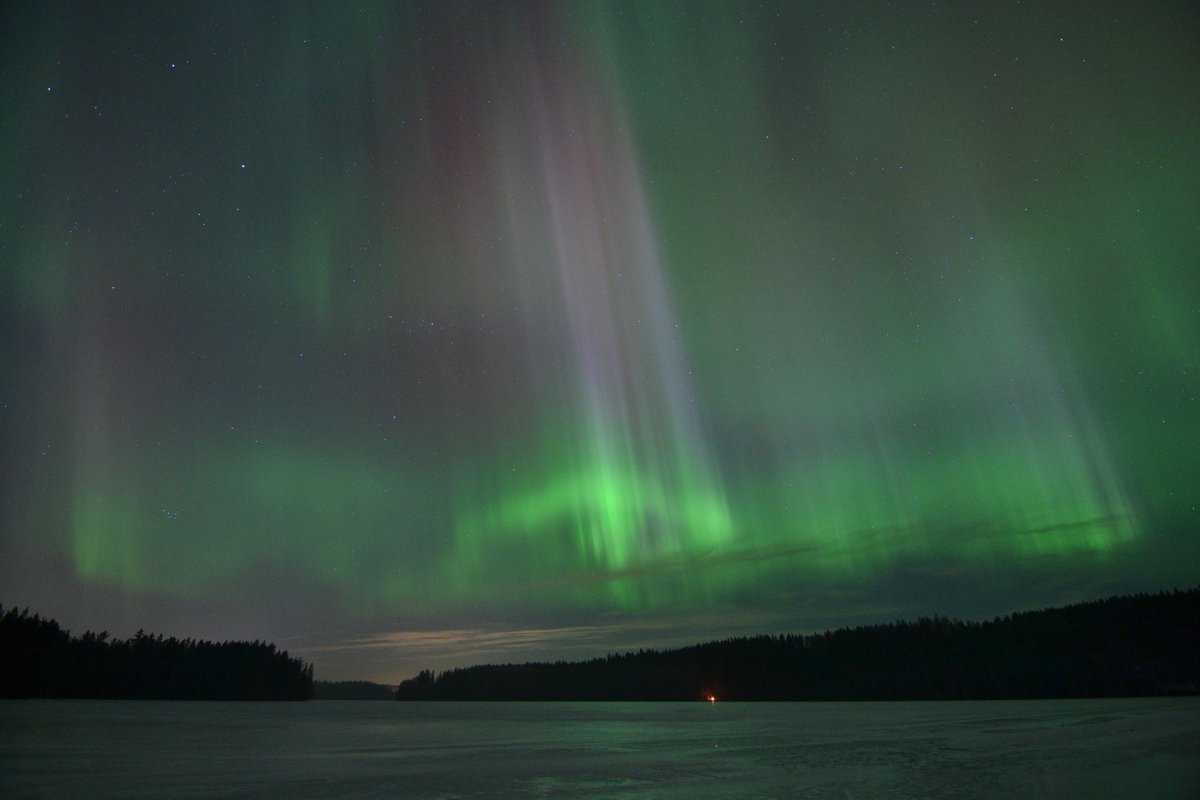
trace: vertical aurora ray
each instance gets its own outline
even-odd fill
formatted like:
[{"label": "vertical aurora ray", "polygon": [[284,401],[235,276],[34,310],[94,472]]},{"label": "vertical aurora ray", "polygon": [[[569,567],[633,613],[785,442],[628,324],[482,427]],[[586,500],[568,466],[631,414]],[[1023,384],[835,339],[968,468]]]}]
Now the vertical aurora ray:
[{"label": "vertical aurora ray", "polygon": [[[665,268],[658,254],[635,157],[618,104],[591,64],[577,62],[564,47],[534,47],[535,56],[509,70],[523,82],[507,92],[520,99],[524,124],[498,124],[500,174],[509,176],[500,193],[510,199],[504,213],[518,243],[513,256],[524,292],[523,312],[563,329],[561,341],[548,344],[543,337],[528,353],[541,384],[536,391],[546,398],[539,449],[520,462],[534,477],[524,482],[497,480],[493,494],[465,499],[456,530],[461,542],[489,541],[481,555],[500,560],[516,539],[552,548],[554,540],[570,539],[539,579],[584,571],[618,571],[728,544],[734,531],[715,461],[700,422]],[[514,166],[533,162],[527,172]]]}]

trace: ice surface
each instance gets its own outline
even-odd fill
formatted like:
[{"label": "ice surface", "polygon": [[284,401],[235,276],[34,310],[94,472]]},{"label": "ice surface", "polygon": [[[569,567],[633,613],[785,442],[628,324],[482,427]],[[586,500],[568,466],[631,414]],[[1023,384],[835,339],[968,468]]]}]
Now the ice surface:
[{"label": "ice surface", "polygon": [[243,797],[316,798],[716,798],[1147,798],[1200,798],[1200,698],[900,703],[690,704],[370,703],[181,703],[82,701],[0,701],[0,797],[182,798]]}]

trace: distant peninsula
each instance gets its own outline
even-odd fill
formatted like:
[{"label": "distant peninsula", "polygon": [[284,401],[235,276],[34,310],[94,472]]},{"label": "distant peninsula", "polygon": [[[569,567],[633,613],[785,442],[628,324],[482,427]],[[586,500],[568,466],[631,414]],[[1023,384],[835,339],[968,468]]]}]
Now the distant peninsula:
[{"label": "distant peninsula", "polygon": [[399,684],[398,700],[825,701],[1068,698],[1200,694],[1200,588],[1188,590],[1123,596],[1058,608],[1016,613],[983,622],[967,622],[938,617],[802,635],[765,635],[711,642],[669,651],[642,650],[585,661],[472,666],[435,674],[429,670]]},{"label": "distant peninsula", "polygon": [[0,608],[0,698],[67,698],[183,700],[310,700],[313,690],[312,666],[265,642],[213,642],[148,635],[141,631],[129,639],[110,639],[107,633],[88,633],[74,638],[54,620],[44,619],[26,610]]},{"label": "distant peninsula", "polygon": [[395,687],[366,681],[324,681],[318,680],[313,682],[313,700],[342,700],[365,701],[395,700]]}]

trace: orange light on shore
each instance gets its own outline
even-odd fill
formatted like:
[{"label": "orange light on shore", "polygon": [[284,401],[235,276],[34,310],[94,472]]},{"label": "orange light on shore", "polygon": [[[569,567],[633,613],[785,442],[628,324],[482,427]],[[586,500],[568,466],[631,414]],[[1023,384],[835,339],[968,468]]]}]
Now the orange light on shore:
[{"label": "orange light on shore", "polygon": [[711,703],[715,703],[717,698],[714,694],[708,693],[705,697],[706,700]]}]

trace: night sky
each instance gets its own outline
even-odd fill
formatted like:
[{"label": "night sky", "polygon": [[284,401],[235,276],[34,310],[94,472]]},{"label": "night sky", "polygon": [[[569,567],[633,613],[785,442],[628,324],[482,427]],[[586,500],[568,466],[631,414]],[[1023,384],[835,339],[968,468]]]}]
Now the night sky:
[{"label": "night sky", "polygon": [[582,657],[762,632],[801,632],[938,613],[966,618],[1200,582],[1200,25],[1193,3],[243,3],[8,3],[0,16],[0,600],[55,617],[69,629],[270,640],[315,663],[318,678],[397,681],[420,670],[480,662]]}]

